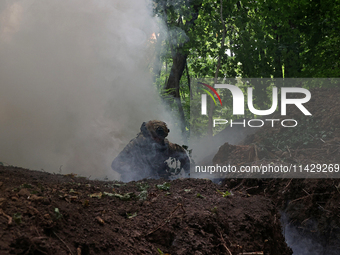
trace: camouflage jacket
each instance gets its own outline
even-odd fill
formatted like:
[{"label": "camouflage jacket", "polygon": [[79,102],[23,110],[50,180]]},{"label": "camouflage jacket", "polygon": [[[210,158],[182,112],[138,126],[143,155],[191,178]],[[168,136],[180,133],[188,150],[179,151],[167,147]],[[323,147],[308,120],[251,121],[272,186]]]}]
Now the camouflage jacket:
[{"label": "camouflage jacket", "polygon": [[140,132],[136,138],[132,139],[113,161],[111,167],[114,170],[121,174],[121,181],[127,181],[146,178],[150,177],[155,178],[161,178],[159,177],[167,178],[171,175],[168,164],[165,161],[170,158],[177,159],[180,163],[180,168],[189,174],[190,168],[190,160],[184,148],[165,139],[160,143],[154,141],[148,136]]}]

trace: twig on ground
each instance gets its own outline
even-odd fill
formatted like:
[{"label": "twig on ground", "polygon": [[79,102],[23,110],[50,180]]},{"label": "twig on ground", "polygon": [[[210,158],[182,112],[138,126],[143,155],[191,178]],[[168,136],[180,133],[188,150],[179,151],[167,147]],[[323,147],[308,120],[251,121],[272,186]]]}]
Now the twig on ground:
[{"label": "twig on ground", "polygon": [[12,217],[4,213],[2,209],[0,209],[0,215],[2,215],[8,219],[8,225],[11,225],[12,223]]},{"label": "twig on ground", "polygon": [[263,255],[264,254],[263,251],[259,251],[261,252],[249,252],[239,253],[239,255]]},{"label": "twig on ground", "polygon": [[288,187],[293,179],[290,179],[290,180],[286,186],[285,189]]},{"label": "twig on ground", "polygon": [[177,206],[172,212],[169,216],[165,221],[163,224],[159,224],[158,227],[153,230],[147,234],[145,235],[149,235],[153,233],[167,224],[170,220],[177,209],[180,208],[182,209],[184,213],[182,214],[185,214],[186,213],[184,209],[182,204],[179,203]]},{"label": "twig on ground", "polygon": [[327,210],[318,203],[316,203],[320,208],[327,212],[333,213],[331,212],[333,211]]},{"label": "twig on ground", "polygon": [[231,251],[229,250],[223,237],[221,232],[219,231],[218,230],[221,240],[222,244],[229,254],[230,255],[232,255]]},{"label": "twig on ground", "polygon": [[310,196],[311,194],[306,191],[304,188],[303,190],[306,194]]},{"label": "twig on ground", "polygon": [[329,154],[331,155],[338,151],[340,147],[338,148]]},{"label": "twig on ground", "polygon": [[308,195],[303,197],[290,201],[289,204],[290,204],[297,201],[304,199],[308,197],[310,197],[310,195]]},{"label": "twig on ground", "polygon": [[73,255],[72,251],[71,250],[65,242],[53,231],[53,234],[65,245],[71,254],[72,255]]},{"label": "twig on ground", "polygon": [[291,151],[289,149],[288,144],[286,147],[290,155],[291,158],[292,156]]},{"label": "twig on ground", "polygon": [[334,185],[336,188],[339,194],[340,194],[339,188],[340,186],[340,182],[338,186]]},{"label": "twig on ground", "polygon": [[250,189],[259,188],[259,186],[252,186],[254,187],[250,187],[244,190],[246,191]]},{"label": "twig on ground", "polygon": [[245,179],[242,179],[241,183],[230,190],[232,191],[237,189],[241,186],[242,186],[245,181]]}]

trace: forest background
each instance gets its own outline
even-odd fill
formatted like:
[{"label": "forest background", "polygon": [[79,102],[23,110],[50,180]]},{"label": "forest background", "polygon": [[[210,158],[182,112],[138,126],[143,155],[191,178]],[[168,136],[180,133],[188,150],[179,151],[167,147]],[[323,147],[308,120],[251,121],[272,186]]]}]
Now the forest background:
[{"label": "forest background", "polygon": [[[149,59],[149,68],[153,75],[153,81],[162,97],[178,120],[177,124],[187,139],[191,135],[200,136],[213,134],[212,121],[214,114],[223,114],[225,119],[231,118],[232,111],[228,111],[228,103],[232,98],[226,94],[230,91],[223,90],[219,91],[225,107],[215,112],[213,102],[208,96],[208,116],[202,115],[198,118],[190,118],[190,107],[200,93],[197,87],[193,86],[193,79],[212,78],[220,81],[226,78],[335,78],[340,76],[339,62],[340,58],[340,0],[326,0],[291,0],[287,1],[279,0],[270,1],[262,0],[219,0],[215,1],[207,0],[152,0],[154,16],[159,17],[160,26],[166,24],[166,28],[154,34],[150,41],[155,53]],[[254,106],[258,109],[269,109],[271,104],[272,83],[257,83],[253,96]],[[321,83],[309,83],[300,85],[307,88],[325,86],[331,86],[332,82]],[[254,117],[248,110],[244,117]],[[240,86],[245,91],[246,86]]]}]

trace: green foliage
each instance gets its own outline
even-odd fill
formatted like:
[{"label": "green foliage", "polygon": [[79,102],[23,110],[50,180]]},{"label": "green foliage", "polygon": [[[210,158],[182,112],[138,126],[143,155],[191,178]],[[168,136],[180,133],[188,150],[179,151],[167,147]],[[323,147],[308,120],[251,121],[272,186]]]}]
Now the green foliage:
[{"label": "green foliage", "polygon": [[317,141],[325,139],[331,137],[334,131],[330,130],[328,131],[320,130],[319,125],[319,120],[317,120],[312,117],[303,117],[299,122],[297,128],[286,128],[281,132],[273,134],[269,136],[265,135],[262,135],[262,140],[264,145],[274,149],[278,149],[282,151],[287,151],[291,148],[305,148],[310,146]]},{"label": "green foliage", "polygon": [[161,190],[168,191],[170,188],[170,183],[164,182],[165,183],[156,185],[157,188]]},{"label": "green foliage", "polygon": [[217,206],[216,206],[212,208],[211,211],[213,214],[217,214],[218,209]]},{"label": "green foliage", "polygon": [[149,187],[150,186],[146,183],[142,182],[141,183],[137,183],[136,186],[139,187],[140,192],[141,191],[139,195],[136,197],[140,200],[146,200],[148,195],[148,191],[147,191]]},{"label": "green foliage", "polygon": [[147,191],[147,190],[149,187],[148,183],[140,182],[142,183],[137,183],[136,185],[140,190],[141,191]]},{"label": "green foliage", "polygon": [[[221,57],[221,65],[217,77],[222,78],[248,77],[255,78],[340,77],[340,5],[338,0],[312,1],[306,0],[292,1],[267,1],[263,0],[255,1],[238,0],[226,1],[213,1],[204,0],[182,1],[154,0],[154,15],[159,17],[167,25],[167,30],[161,29],[157,37],[157,43],[155,47],[157,51],[155,65],[150,69],[154,75],[154,83],[162,95],[169,95],[172,91],[164,91],[164,87],[169,77],[173,61],[174,52],[178,51],[188,55],[186,62],[189,70],[185,69],[181,77],[179,90],[182,109],[173,99],[166,97],[173,115],[179,116],[177,112],[184,111],[186,129],[195,134],[203,136],[206,132],[207,116],[201,116],[197,119],[192,117],[191,108],[197,105],[192,105],[194,97],[198,94],[191,81],[196,78],[215,77],[218,61]],[[256,108],[263,109],[267,106],[266,101],[271,89],[270,84],[263,83],[254,85],[254,100]],[[222,107],[216,114],[228,118],[230,109]],[[226,29],[226,41],[222,42],[222,31]],[[224,100],[230,99],[223,93],[228,93],[225,89],[222,93]],[[198,13],[197,20],[192,17]]]},{"label": "green foliage", "polygon": [[[101,192],[97,192],[99,193],[90,194],[89,197],[94,198],[96,198],[101,199],[103,195],[103,193]],[[113,197],[113,194],[105,192],[104,195],[111,196],[112,195]]]},{"label": "green foliage", "polygon": [[140,200],[146,200],[148,195],[148,194],[147,190],[142,190],[144,191],[141,191],[139,195],[136,197]]},{"label": "green foliage", "polygon": [[134,193],[135,192],[130,192],[122,194],[115,193],[112,195],[119,198],[120,200],[127,201],[131,200],[136,197]]},{"label": "green foliage", "polygon": [[198,198],[204,199],[206,198],[199,193],[197,193],[196,196]]},{"label": "green foliage", "polygon": [[221,191],[217,189],[218,194],[219,193],[224,197],[230,196],[232,194],[228,191],[222,192]]}]

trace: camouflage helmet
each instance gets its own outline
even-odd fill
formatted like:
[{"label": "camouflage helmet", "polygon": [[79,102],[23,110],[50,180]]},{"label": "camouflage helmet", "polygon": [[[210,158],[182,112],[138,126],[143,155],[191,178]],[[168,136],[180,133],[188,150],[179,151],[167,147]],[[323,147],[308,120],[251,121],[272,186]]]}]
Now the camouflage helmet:
[{"label": "camouflage helmet", "polygon": [[167,136],[170,131],[167,126],[165,122],[157,120],[152,120],[145,123],[144,121],[141,127],[141,130],[144,135],[150,135],[153,137],[159,137],[164,139]]}]

